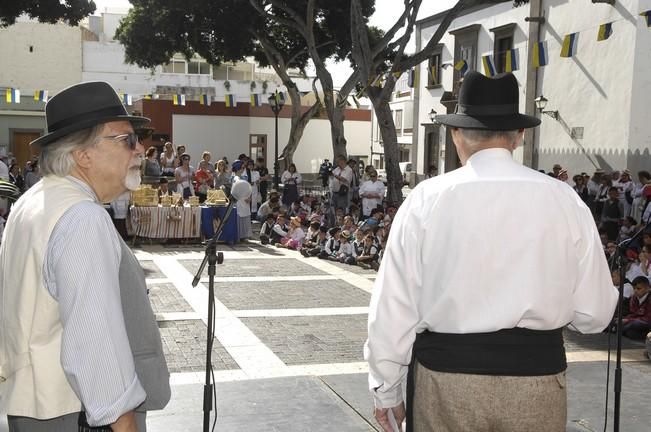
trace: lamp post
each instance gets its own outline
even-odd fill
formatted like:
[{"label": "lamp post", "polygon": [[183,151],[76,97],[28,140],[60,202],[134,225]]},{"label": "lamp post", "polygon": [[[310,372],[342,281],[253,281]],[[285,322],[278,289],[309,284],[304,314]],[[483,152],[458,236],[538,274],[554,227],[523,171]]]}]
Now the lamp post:
[{"label": "lamp post", "polygon": [[275,123],[274,164],[274,171],[273,186],[275,190],[278,190],[279,180],[279,173],[278,150],[278,118],[279,114],[283,107],[285,102],[284,95],[276,89],[275,93],[270,95],[268,99],[269,105],[275,117]]},{"label": "lamp post", "polygon": [[428,115],[432,123],[434,123],[436,122],[436,118],[437,112],[432,108]]},{"label": "lamp post", "polygon": [[535,99],[534,100],[537,109],[543,114],[545,114],[555,119],[556,120],[558,120],[559,114],[560,113],[556,110],[545,110],[546,107],[548,102],[548,99],[541,95]]}]

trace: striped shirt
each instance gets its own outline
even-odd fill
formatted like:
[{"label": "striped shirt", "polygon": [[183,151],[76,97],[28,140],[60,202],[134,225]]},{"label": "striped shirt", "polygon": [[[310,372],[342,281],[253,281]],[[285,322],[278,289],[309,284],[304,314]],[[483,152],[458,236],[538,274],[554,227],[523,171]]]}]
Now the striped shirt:
[{"label": "striped shirt", "polygon": [[43,271],[45,287],[58,302],[63,329],[60,360],[68,381],[85,408],[89,424],[93,426],[112,424],[123,414],[135,408],[145,400],[146,394],[137,377],[122,314],[119,280],[119,269],[121,258],[121,242],[110,218],[89,186],[76,178],[67,177],[91,196],[95,202],[81,202],[68,209],[56,224],[48,242]]}]

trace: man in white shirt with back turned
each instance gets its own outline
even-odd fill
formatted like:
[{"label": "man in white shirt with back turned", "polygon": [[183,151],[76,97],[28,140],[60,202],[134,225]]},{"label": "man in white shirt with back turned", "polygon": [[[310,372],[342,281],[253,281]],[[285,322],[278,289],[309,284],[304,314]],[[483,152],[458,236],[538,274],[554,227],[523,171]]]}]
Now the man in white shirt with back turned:
[{"label": "man in white shirt with back turned", "polygon": [[[400,424],[407,415],[407,431],[461,432],[494,430],[502,432],[528,431],[565,432],[567,411],[565,380],[566,360],[561,329],[566,326],[585,333],[601,332],[611,320],[617,298],[595,224],[588,208],[570,186],[513,161],[512,154],[522,140],[524,129],[539,125],[540,119],[518,113],[519,99],[518,83],[511,73],[489,78],[471,71],[465,76],[456,113],[436,118],[449,128],[463,167],[420,183],[409,195],[396,215],[372,296],[369,313],[369,337],[364,350],[369,366],[369,386],[375,400],[375,416],[385,431],[392,431],[391,416]],[[403,399],[403,384],[407,376],[407,413]]]}]

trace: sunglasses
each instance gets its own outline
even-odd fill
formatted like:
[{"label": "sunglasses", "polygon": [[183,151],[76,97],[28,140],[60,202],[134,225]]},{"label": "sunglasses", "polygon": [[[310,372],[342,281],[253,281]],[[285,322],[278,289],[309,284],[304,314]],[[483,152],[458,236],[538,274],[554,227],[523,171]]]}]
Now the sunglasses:
[{"label": "sunglasses", "polygon": [[135,133],[130,133],[126,134],[122,134],[111,136],[104,136],[99,138],[104,139],[110,139],[116,141],[125,141],[130,149],[134,151],[139,141],[139,136]]}]

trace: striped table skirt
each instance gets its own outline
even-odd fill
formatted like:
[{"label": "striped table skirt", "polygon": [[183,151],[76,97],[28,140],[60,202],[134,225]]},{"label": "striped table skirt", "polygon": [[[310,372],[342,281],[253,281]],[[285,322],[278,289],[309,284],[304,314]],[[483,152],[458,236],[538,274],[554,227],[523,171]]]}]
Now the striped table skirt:
[{"label": "striped table skirt", "polygon": [[201,208],[188,206],[180,207],[140,207],[132,206],[130,209],[130,233],[139,237],[162,239],[189,238],[199,238],[201,235]]}]

